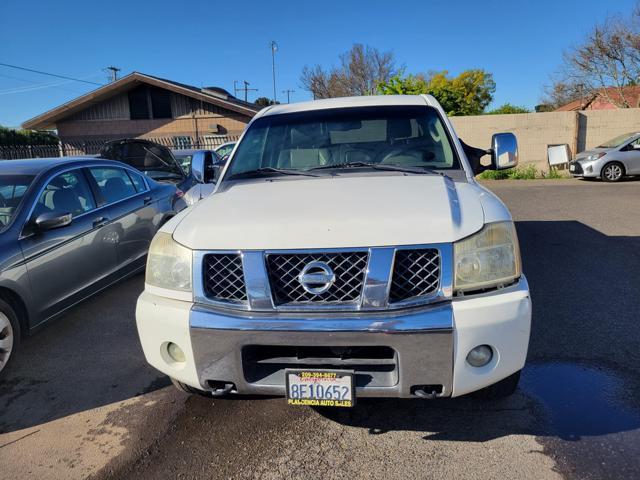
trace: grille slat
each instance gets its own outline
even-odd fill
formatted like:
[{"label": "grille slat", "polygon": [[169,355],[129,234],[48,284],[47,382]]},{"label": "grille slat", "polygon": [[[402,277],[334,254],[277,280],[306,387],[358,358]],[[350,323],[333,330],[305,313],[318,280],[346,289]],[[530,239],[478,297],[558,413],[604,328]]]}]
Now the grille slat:
[{"label": "grille slat", "polygon": [[203,260],[203,283],[205,294],[207,297],[213,300],[232,302],[247,302],[247,296],[242,263],[242,259],[240,254],[206,254]]},{"label": "grille slat", "polygon": [[440,256],[437,249],[413,249],[409,250],[396,250],[395,259],[391,286],[389,296],[389,302],[393,303],[434,294],[438,290],[440,279]]},{"label": "grille slat", "polygon": [[[337,253],[327,252],[328,253],[280,254],[267,254],[267,269],[275,305],[306,303],[353,303],[359,301],[363,287],[368,258],[368,252],[341,252]],[[313,294],[306,291],[299,282],[298,277],[305,266],[314,261],[323,262],[330,266],[335,276],[335,282],[327,291],[319,294]]]}]

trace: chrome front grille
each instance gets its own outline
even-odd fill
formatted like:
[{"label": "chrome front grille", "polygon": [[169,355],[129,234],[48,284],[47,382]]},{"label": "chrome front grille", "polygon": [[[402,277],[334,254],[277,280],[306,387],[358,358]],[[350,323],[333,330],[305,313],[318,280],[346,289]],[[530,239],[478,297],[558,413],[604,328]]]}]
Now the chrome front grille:
[{"label": "chrome front grille", "polygon": [[[324,252],[322,253],[299,253],[267,254],[266,259],[267,270],[274,302],[276,306],[292,304],[309,303],[350,303],[357,302],[360,298],[364,283],[368,257],[368,252]],[[324,292],[315,294],[307,291],[300,282],[299,277],[305,267],[313,262],[321,262],[329,266],[335,276],[335,282]]]},{"label": "chrome front grille", "polygon": [[451,299],[453,294],[452,264],[452,244],[441,243],[425,245],[356,249],[265,251],[254,250],[238,251],[194,251],[194,298],[196,303],[258,312],[281,311],[315,311],[330,310],[359,311],[397,309]]},{"label": "chrome front grille", "polygon": [[438,289],[440,281],[440,255],[437,249],[427,248],[429,249],[400,249],[396,251],[391,285],[389,295],[389,302],[394,303],[435,294]]},{"label": "chrome front grille", "polygon": [[203,259],[203,285],[205,296],[211,300],[233,302],[243,302],[247,301],[247,296],[241,255],[236,253],[232,254],[216,254],[206,254]]}]

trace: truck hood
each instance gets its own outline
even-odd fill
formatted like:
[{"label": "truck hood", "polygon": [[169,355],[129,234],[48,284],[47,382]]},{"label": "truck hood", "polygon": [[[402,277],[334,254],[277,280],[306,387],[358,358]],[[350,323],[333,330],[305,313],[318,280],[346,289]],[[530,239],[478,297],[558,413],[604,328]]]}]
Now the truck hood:
[{"label": "truck hood", "polygon": [[480,197],[487,192],[475,184],[454,181],[439,175],[406,175],[394,174],[381,174],[330,176],[317,178],[301,177],[272,178],[238,182],[221,189],[192,207],[175,228],[173,235],[176,241],[192,249],[198,250],[347,248],[355,247],[403,245],[449,242],[457,240],[480,230],[485,222]]}]

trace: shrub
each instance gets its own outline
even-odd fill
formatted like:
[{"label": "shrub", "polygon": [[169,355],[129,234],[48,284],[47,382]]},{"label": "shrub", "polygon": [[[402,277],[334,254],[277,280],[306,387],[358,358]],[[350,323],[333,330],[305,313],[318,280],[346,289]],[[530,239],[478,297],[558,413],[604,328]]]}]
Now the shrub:
[{"label": "shrub", "polygon": [[479,179],[494,180],[501,180],[509,178],[507,170],[486,170],[479,175]]},{"label": "shrub", "polygon": [[548,179],[561,179],[568,178],[566,171],[562,173],[556,168],[551,167],[549,171],[549,172],[544,173],[544,171],[542,174],[543,178]]},{"label": "shrub", "polygon": [[538,171],[533,165],[529,165],[524,167],[520,167],[508,170],[508,178],[512,179],[523,180],[536,179]]},{"label": "shrub", "polygon": [[501,180],[505,179],[522,180],[527,180],[539,178],[547,178],[551,179],[564,178],[555,168],[548,173],[545,173],[536,169],[535,165],[526,165],[528,166],[523,166],[505,170],[489,170],[482,172],[479,176],[480,179],[491,180]]}]

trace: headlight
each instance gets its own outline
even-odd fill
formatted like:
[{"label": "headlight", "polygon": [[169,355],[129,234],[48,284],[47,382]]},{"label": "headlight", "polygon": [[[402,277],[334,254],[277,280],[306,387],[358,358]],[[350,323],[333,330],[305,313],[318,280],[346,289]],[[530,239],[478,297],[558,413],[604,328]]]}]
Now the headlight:
[{"label": "headlight", "polygon": [[158,232],[151,243],[148,255],[146,274],[146,283],[153,286],[174,290],[185,291],[191,291],[192,251],[174,241],[171,234],[162,232]]},{"label": "headlight", "polygon": [[607,154],[605,153],[607,152],[599,152],[588,156],[585,160],[588,161],[593,161],[597,160]]},{"label": "headlight", "polygon": [[479,232],[454,244],[454,257],[455,271],[454,290],[459,292],[483,289],[509,283],[521,276],[521,262],[518,241],[513,222],[499,222],[488,224]]}]

